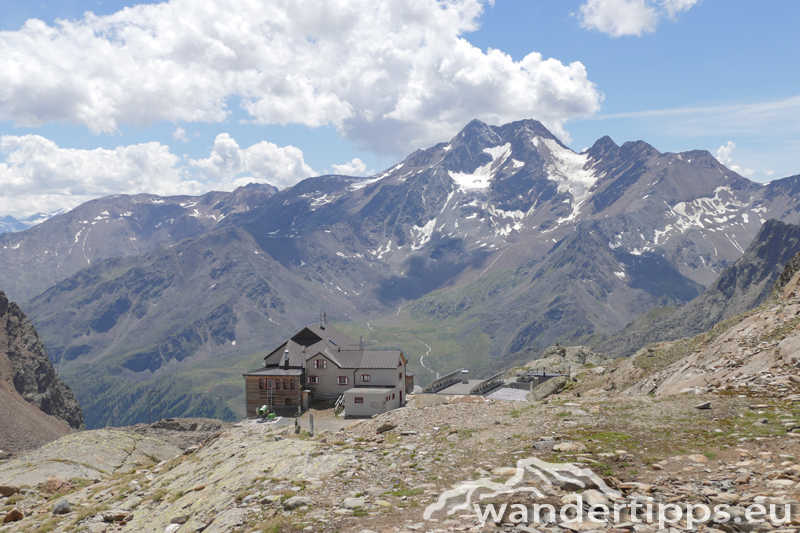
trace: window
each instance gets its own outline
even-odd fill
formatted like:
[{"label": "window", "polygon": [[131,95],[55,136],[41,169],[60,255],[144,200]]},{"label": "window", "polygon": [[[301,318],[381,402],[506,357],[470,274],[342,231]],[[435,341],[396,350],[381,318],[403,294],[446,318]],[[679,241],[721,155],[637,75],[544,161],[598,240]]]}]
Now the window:
[{"label": "window", "polygon": [[280,389],[281,387],[281,381],[280,379],[276,379],[275,382],[275,389]]},{"label": "window", "polygon": [[289,388],[288,385],[288,381],[289,380],[285,379],[283,381],[283,389],[286,390]]},{"label": "window", "polygon": [[398,364],[398,368],[402,366],[402,359],[401,359]]},{"label": "window", "polygon": [[314,360],[314,368],[321,369],[325,369],[327,366],[327,360],[323,359],[316,359],[318,360]]},{"label": "window", "polygon": [[263,379],[259,379],[259,389],[264,389],[266,384],[265,381],[265,379],[261,378]]},{"label": "window", "polygon": [[399,373],[399,375],[398,379],[402,381],[403,374],[401,373],[403,372]]},{"label": "window", "polygon": [[362,381],[365,382],[369,382],[371,381],[371,377],[369,374],[365,374],[361,376]]},{"label": "window", "polygon": [[362,397],[355,397],[354,400],[355,403],[358,404],[363,404],[364,402],[364,398]]},{"label": "window", "polygon": [[267,379],[266,386],[267,389],[273,389],[273,379]]},{"label": "window", "polygon": [[338,376],[338,384],[341,385],[347,385],[349,381],[347,376]]},{"label": "window", "polygon": [[395,393],[393,393],[392,396],[392,400],[396,399],[395,398]]},{"label": "window", "polygon": [[308,383],[311,384],[317,384],[319,383],[318,378],[318,376],[308,376]]},{"label": "window", "polygon": [[293,379],[291,380],[290,381],[290,389],[293,390],[295,389],[295,380]]},{"label": "window", "polygon": [[292,405],[292,401],[291,398],[285,398],[285,405]]}]

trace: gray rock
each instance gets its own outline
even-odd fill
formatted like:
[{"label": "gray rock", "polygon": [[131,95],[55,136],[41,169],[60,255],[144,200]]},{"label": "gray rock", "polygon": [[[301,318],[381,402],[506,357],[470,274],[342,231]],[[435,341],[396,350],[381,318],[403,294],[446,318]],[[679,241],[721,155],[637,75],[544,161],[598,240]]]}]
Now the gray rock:
[{"label": "gray rock", "polygon": [[182,524],[186,523],[189,519],[189,515],[180,515],[182,516],[178,516],[171,519],[171,523],[174,524]]},{"label": "gray rock", "polygon": [[586,451],[586,447],[583,443],[569,442],[564,441],[554,445],[553,449],[554,451],[571,452],[582,452]]},{"label": "gray rock", "polygon": [[561,391],[568,382],[568,378],[565,376],[561,376],[552,378],[539,385],[530,392],[527,396],[528,401],[539,401],[548,397]]},{"label": "gray rock", "polygon": [[555,444],[554,440],[551,439],[547,440],[541,440],[533,444],[533,448],[539,451],[545,452],[549,452],[553,450]]},{"label": "gray rock", "polygon": [[58,501],[54,507],[52,514],[57,515],[67,514],[72,512],[70,503],[67,499],[63,499]]},{"label": "gray rock", "polygon": [[393,429],[397,427],[397,425],[392,423],[387,423],[382,424],[377,430],[377,433],[380,434],[384,433]]},{"label": "gray rock", "polygon": [[351,509],[362,508],[366,507],[365,499],[361,498],[348,498],[343,501],[342,507],[346,509]]},{"label": "gray rock", "polygon": [[695,409],[704,410],[712,409],[711,408],[711,402],[706,402],[699,405],[695,406]]},{"label": "gray rock", "polygon": [[305,505],[310,507],[313,503],[310,497],[302,496],[294,496],[284,501],[283,506],[284,510],[292,510]]}]

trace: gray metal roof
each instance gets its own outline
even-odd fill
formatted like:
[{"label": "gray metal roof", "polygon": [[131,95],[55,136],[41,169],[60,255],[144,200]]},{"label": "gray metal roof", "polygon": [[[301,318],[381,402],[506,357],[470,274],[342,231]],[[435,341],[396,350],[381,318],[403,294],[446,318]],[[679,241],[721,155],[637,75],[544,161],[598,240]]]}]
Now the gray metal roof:
[{"label": "gray metal roof", "polygon": [[343,394],[385,394],[395,390],[394,388],[376,387],[360,387],[356,388],[351,388],[343,392]]},{"label": "gray metal roof", "polygon": [[276,377],[299,376],[303,373],[301,369],[295,369],[291,368],[287,369],[275,367],[266,367],[255,371],[243,374],[243,376],[263,376]]},{"label": "gray metal roof", "polygon": [[304,328],[265,357],[265,366],[284,365],[284,351],[289,350],[289,367],[301,368],[304,359],[307,361],[319,355],[323,355],[341,368],[356,369],[360,368],[371,369],[397,368],[402,354],[402,350],[365,350],[359,349],[359,343],[353,341],[331,325],[312,324]]}]

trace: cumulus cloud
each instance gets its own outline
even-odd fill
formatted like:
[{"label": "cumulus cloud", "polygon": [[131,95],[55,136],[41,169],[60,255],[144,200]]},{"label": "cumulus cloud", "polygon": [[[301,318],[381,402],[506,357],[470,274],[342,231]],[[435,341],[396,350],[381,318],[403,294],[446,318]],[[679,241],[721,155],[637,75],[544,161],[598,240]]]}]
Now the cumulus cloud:
[{"label": "cumulus cloud", "polygon": [[189,160],[191,166],[205,171],[207,175],[218,182],[223,189],[227,189],[252,182],[267,183],[283,188],[292,185],[305,178],[315,175],[313,169],[305,163],[302,150],[292,146],[280,147],[265,140],[243,150],[226,132],[217,136],[209,158]]},{"label": "cumulus cloud", "polygon": [[19,217],[42,211],[49,212],[62,208],[71,209],[84,202],[99,197],[115,194],[151,193],[161,195],[201,194],[211,190],[230,190],[251,182],[267,182],[280,187],[290,185],[315,173],[304,161],[302,151],[292,146],[282,147],[263,141],[243,150],[227,133],[217,136],[211,155],[207,159],[190,160],[188,166],[165,145],[154,142],[119,147],[113,150],[105,149],[86,150],[61,148],[52,141],[37,135],[0,137],[0,180],[0,213]]},{"label": "cumulus cloud", "polygon": [[367,165],[358,158],[354,158],[349,162],[342,164],[333,164],[332,166],[335,174],[350,176],[362,176],[366,174]]},{"label": "cumulus cloud", "polygon": [[581,26],[586,29],[599,31],[614,37],[633,35],[640,36],[644,33],[654,32],[661,17],[666,16],[675,21],[679,13],[686,11],[701,0],[587,0],[580,8],[579,17]]},{"label": "cumulus cloud", "polygon": [[185,142],[189,141],[188,140],[186,134],[186,132],[182,127],[178,126],[172,135],[174,139]]},{"label": "cumulus cloud", "polygon": [[32,18],[18,31],[0,32],[0,118],[31,127],[59,120],[87,126],[93,132],[115,132],[122,123],[146,125],[161,121],[187,123],[224,121],[229,114],[228,100],[238,101],[255,124],[336,125],[341,135],[372,151],[399,155],[449,138],[474,117],[495,124],[522,118],[537,118],[567,141],[564,123],[571,118],[590,116],[598,110],[602,98],[579,61],[566,65],[533,52],[518,62],[500,50],[481,51],[462,37],[477,28],[485,0],[274,0],[266,10],[262,3],[245,0],[173,0],[163,3],[140,5],[106,16],[87,15],[79,21],[58,20],[53,27]]},{"label": "cumulus cloud", "polygon": [[754,174],[754,170],[749,168],[743,168],[738,165],[733,164],[733,159],[732,155],[736,145],[733,141],[728,141],[726,145],[721,145],[717,151],[717,157],[718,161],[740,175],[748,177],[752,176]]}]

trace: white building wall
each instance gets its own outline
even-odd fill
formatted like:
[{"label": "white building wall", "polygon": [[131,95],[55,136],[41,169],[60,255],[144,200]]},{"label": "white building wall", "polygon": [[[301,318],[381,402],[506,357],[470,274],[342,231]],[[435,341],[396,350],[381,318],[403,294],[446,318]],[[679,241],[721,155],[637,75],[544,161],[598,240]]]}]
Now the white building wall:
[{"label": "white building wall", "polygon": [[[307,378],[307,389],[314,391],[317,398],[328,398],[337,397],[350,388],[359,386],[404,387],[406,372],[406,364],[392,369],[369,369],[365,368],[353,369],[341,369],[333,362],[320,353],[307,361],[306,376],[315,376],[319,379],[317,384],[311,384]],[[315,368],[315,360],[327,360],[326,368]],[[344,376],[348,378],[348,385],[342,385],[338,383],[339,376]],[[362,380],[365,374],[371,376],[369,381]]]},{"label": "white building wall", "polygon": [[[400,407],[401,388],[397,386],[390,389],[384,388],[372,391],[368,389],[352,389],[345,392],[345,417],[368,417],[395,409]],[[356,398],[363,398],[363,403],[356,403]]]}]

